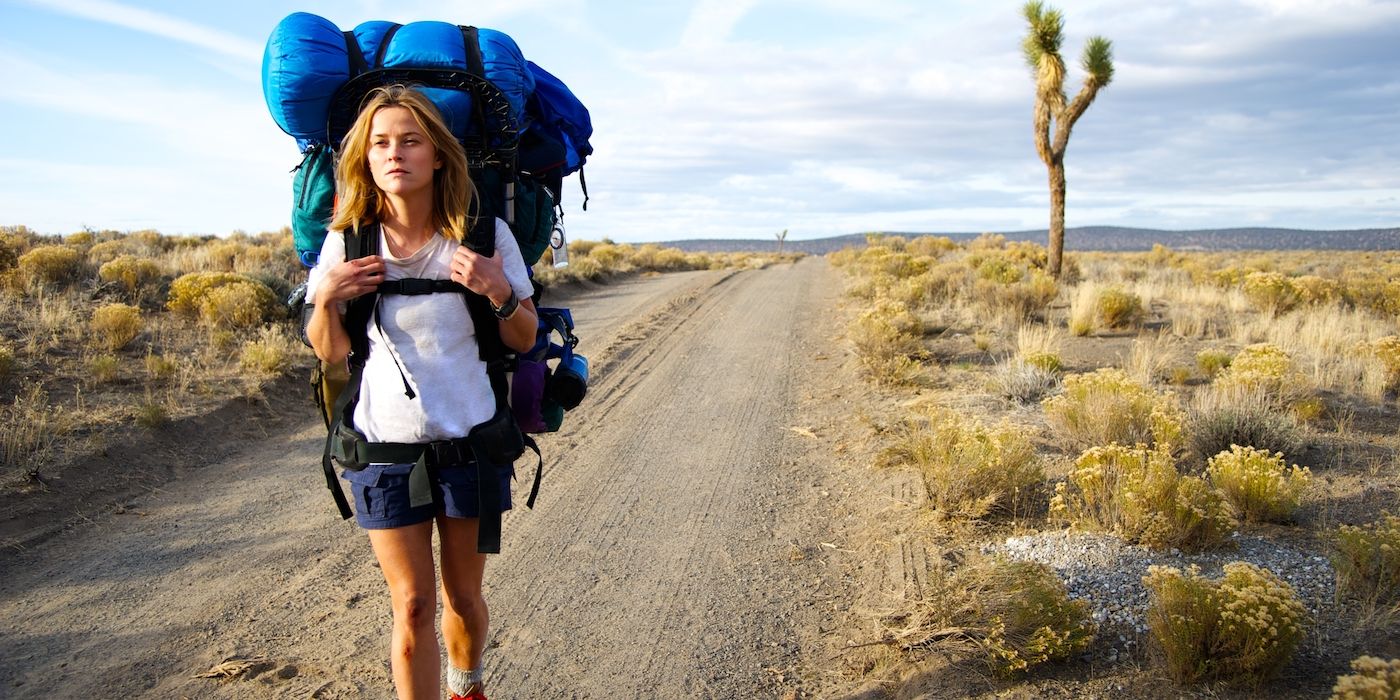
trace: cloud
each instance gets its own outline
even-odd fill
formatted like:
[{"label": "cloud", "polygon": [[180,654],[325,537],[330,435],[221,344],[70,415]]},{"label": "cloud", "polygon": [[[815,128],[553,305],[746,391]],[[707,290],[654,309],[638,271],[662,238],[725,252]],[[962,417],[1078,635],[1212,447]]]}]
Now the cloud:
[{"label": "cloud", "polygon": [[193,45],[210,51],[253,63],[260,63],[264,48],[262,44],[210,27],[153,11],[104,0],[26,0],[32,5],[50,11],[114,25]]}]

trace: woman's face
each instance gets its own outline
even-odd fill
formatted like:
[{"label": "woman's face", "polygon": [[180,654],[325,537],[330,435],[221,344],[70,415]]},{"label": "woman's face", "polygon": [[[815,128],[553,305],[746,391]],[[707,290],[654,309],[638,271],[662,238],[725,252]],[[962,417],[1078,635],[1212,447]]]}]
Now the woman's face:
[{"label": "woman's face", "polygon": [[372,118],[368,152],[368,162],[374,182],[383,192],[403,197],[426,189],[431,190],[435,170],[442,165],[435,148],[407,108],[395,106],[380,109]]}]

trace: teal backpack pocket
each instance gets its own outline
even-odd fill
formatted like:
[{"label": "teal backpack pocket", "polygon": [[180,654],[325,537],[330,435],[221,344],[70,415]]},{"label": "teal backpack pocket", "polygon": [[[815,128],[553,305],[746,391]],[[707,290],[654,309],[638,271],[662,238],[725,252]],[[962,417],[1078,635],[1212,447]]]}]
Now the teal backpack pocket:
[{"label": "teal backpack pocket", "polygon": [[323,144],[313,144],[304,153],[303,161],[294,171],[292,223],[294,245],[298,256],[304,267],[313,267],[321,249],[334,208],[335,200],[335,183],[334,158],[331,149]]}]

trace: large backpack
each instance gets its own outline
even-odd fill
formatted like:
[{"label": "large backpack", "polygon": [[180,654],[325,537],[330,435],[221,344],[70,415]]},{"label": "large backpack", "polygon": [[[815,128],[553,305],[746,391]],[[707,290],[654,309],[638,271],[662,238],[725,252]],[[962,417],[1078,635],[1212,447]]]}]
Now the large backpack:
[{"label": "large backpack", "polygon": [[[393,83],[413,84],[434,101],[466,152],[471,175],[480,195],[474,225],[463,243],[488,256],[494,252],[495,217],[507,220],[528,266],[536,262],[549,245],[564,246],[557,196],[562,177],[578,169],[591,152],[588,112],[559,80],[524,60],[513,40],[501,32],[436,22],[409,23],[367,22],[346,33],[318,16],[296,12],[279,23],[269,39],[263,65],[263,91],[274,120],[304,148],[293,186],[293,230],[298,256],[307,267],[314,265],[334,206],[334,166],[336,150],[370,89]],[[539,308],[540,287],[534,296],[540,319],[536,347],[518,357],[506,352],[487,300],[445,280],[399,280],[353,301],[345,319],[353,347],[346,368],[321,365],[313,377],[313,391],[328,429],[322,469],[343,518],[351,514],[332,464],[354,469],[375,461],[431,461],[437,450],[474,450],[480,466],[481,513],[479,551],[499,552],[500,514],[494,469],[485,468],[489,462],[513,461],[526,446],[539,450],[522,432],[557,431],[563,410],[575,407],[586,392],[587,362],[572,351],[577,341],[568,309]],[[365,329],[379,294],[461,293],[472,317],[497,403],[496,418],[456,446],[419,445],[415,455],[358,440],[351,421],[368,344]],[[378,242],[377,225],[346,233],[347,258],[372,254]],[[540,459],[527,505],[533,507],[543,465]]]}]

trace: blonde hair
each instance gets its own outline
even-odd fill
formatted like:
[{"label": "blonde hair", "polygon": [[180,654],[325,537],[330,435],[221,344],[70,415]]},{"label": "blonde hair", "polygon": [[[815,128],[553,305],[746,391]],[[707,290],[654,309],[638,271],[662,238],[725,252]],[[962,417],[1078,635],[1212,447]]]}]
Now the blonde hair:
[{"label": "blonde hair", "polygon": [[366,97],[358,116],[341,142],[340,155],[336,168],[337,207],[329,228],[336,231],[351,229],[358,231],[361,225],[380,220],[388,214],[387,204],[382,192],[374,182],[367,162],[372,119],[381,109],[395,107],[407,109],[434,147],[443,166],[434,173],[432,224],[446,237],[459,241],[464,239],[471,225],[471,209],[477,194],[469,173],[464,150],[453,136],[435,105],[422,93],[406,85],[395,84],[374,88]]}]

